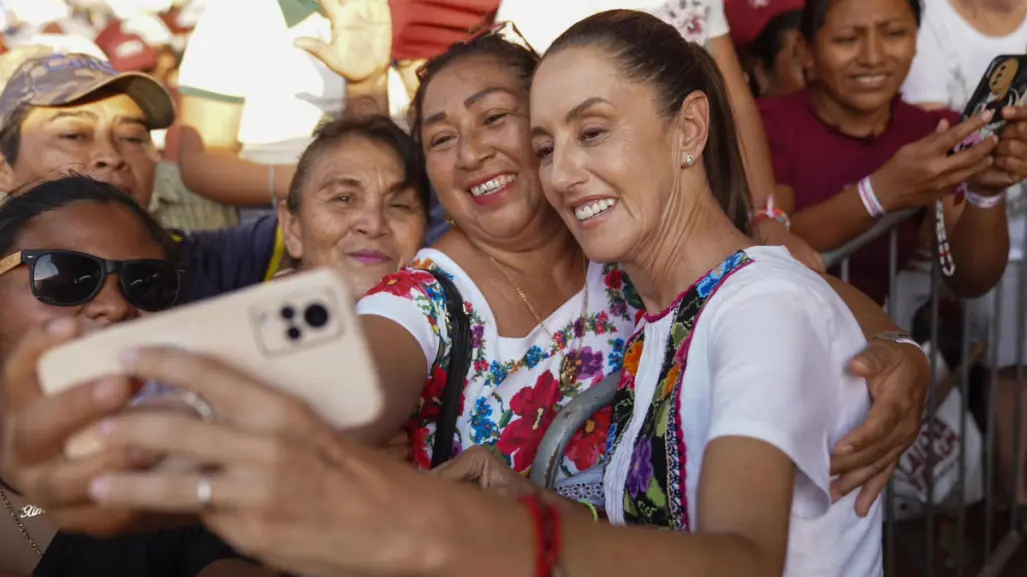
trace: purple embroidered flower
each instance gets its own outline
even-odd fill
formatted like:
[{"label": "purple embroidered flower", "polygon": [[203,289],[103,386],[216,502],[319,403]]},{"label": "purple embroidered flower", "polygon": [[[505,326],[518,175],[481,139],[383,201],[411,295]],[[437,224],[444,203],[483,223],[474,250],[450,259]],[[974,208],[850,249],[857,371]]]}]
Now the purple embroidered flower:
[{"label": "purple embroidered flower", "polygon": [[576,374],[577,380],[584,381],[590,381],[603,374],[603,355],[601,351],[595,351],[590,347],[585,347],[570,354],[570,360],[576,364]]},{"label": "purple embroidered flower", "polygon": [[652,450],[650,442],[645,437],[640,437],[636,443],[632,455],[631,465],[626,481],[626,487],[632,499],[637,499],[639,495],[645,494],[648,490],[653,476],[653,470],[651,462],[652,454]]},{"label": "purple embroidered flower", "polygon": [[575,338],[581,338],[585,333],[585,323],[583,319],[579,318],[573,323],[573,330]]},{"label": "purple embroidered flower", "polygon": [[472,349],[479,349],[482,345],[484,329],[484,325],[480,324],[475,324],[471,331],[472,335]]},{"label": "purple embroidered flower", "polygon": [[627,304],[623,301],[615,301],[611,302],[610,311],[613,315],[622,317],[627,314]]}]

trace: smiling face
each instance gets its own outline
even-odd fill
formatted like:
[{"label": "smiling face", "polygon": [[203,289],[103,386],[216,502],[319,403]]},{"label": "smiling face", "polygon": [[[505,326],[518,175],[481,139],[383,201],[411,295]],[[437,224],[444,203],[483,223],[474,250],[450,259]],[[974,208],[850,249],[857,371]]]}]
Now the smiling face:
[{"label": "smiling face", "polygon": [[538,182],[537,161],[532,150],[529,130],[527,81],[500,59],[486,54],[460,58],[437,73],[425,90],[421,114],[423,121],[420,136],[426,156],[428,174],[440,201],[459,228],[469,235],[487,241],[502,242],[529,231],[533,222],[550,214]]},{"label": "smiling face", "polygon": [[148,206],[152,196],[157,154],[145,124],[142,109],[126,94],[114,94],[71,106],[34,108],[29,111],[21,125],[19,153],[13,164],[5,164],[5,190],[12,190],[41,178],[56,178],[71,172],[81,173],[113,185],[134,198],[144,207]]},{"label": "smiling face", "polygon": [[834,100],[846,108],[861,113],[872,113],[888,105],[898,93],[907,75],[916,52],[917,24],[908,0],[834,0],[826,13],[823,26],[816,34],[810,55],[813,75],[817,80],[817,89],[823,89]]},{"label": "smiling face", "polygon": [[[682,227],[688,204],[696,199],[688,195],[706,188],[701,156],[705,143],[706,97],[697,91],[687,98],[680,118],[669,118],[661,111],[656,92],[650,85],[625,78],[613,61],[599,48],[570,48],[546,57],[536,74],[532,89],[532,144],[541,161],[540,178],[547,197],[592,260],[603,262],[642,260],[659,248],[670,229]],[[681,165],[683,157],[690,154],[695,164],[683,172]]]},{"label": "smiling face", "polygon": [[427,208],[423,206],[415,187],[407,184],[404,164],[395,150],[385,144],[360,136],[350,136],[319,152],[304,183],[298,211],[294,214],[282,208],[279,212],[290,255],[301,262],[301,268],[332,267],[345,273],[355,294],[362,295],[377,284],[383,276],[394,272],[411,260],[423,244],[427,220]]}]

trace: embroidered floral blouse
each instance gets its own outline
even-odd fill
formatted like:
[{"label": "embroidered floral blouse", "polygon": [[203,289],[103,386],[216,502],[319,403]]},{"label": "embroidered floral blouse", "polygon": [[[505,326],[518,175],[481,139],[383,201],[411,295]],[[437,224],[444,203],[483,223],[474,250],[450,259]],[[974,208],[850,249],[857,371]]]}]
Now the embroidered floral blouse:
[{"label": "embroidered floral blouse", "polygon": [[865,336],[848,308],[824,281],[793,259],[782,247],[755,246],[736,253],[701,278],[661,314],[646,315],[628,342],[609,433],[610,456],[605,465],[604,485],[606,510],[612,524],[639,524],[685,532],[694,530],[704,452],[708,445],[721,437],[745,437],[769,444],[788,457],[796,467],[785,577],[824,575],[835,577],[864,577],[881,575],[882,513],[878,502],[865,520],[855,514],[855,492],[833,504],[830,493],[830,452],[840,439],[864,421],[871,402],[866,383],[845,371],[850,359],[866,345]]},{"label": "embroidered floral blouse", "polygon": [[[472,339],[471,362],[454,441],[454,455],[475,444],[489,447],[515,470],[527,475],[545,431],[559,410],[576,395],[622,368],[624,340],[631,334],[640,313],[640,303],[621,270],[614,265],[589,264],[585,288],[543,321],[547,330],[537,328],[523,339],[498,336],[495,319],[482,293],[464,271],[440,251],[423,248],[409,267],[386,278],[357,304],[358,313],[386,317],[404,326],[420,343],[429,375],[416,414],[409,424],[417,465],[426,469],[430,465],[436,420],[447,377],[451,344],[444,293],[434,276],[427,270],[438,269],[449,275],[464,301],[470,321]],[[604,461],[611,411],[607,410],[595,416],[572,438],[556,480],[567,495],[602,502],[597,485],[582,489],[580,473],[593,469],[597,481],[599,469],[592,468]]]}]

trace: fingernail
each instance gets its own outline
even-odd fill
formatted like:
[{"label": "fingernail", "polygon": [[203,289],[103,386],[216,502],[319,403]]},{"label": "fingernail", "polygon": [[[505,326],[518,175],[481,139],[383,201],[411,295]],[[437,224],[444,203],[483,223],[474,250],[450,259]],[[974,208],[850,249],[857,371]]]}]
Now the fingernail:
[{"label": "fingernail", "polygon": [[97,382],[94,389],[94,398],[98,401],[105,403],[116,399],[120,399],[123,395],[123,384],[119,379],[107,378]]},{"label": "fingernail", "polygon": [[994,110],[987,110],[982,115],[985,121],[989,121],[993,118],[994,114]]},{"label": "fingernail", "polygon": [[60,319],[55,319],[47,323],[45,329],[47,333],[60,336],[69,335],[74,331],[75,323],[73,319],[67,318],[58,318]]},{"label": "fingernail", "polygon": [[135,365],[138,361],[140,354],[138,349],[126,349],[120,353],[119,358],[123,365],[127,367],[131,367]]},{"label": "fingernail", "polygon": [[842,445],[837,448],[835,452],[836,455],[846,455],[852,453],[854,449],[853,445],[847,444],[846,445]]},{"label": "fingernail", "polygon": [[89,485],[89,493],[92,499],[99,501],[105,499],[110,492],[112,483],[110,479],[106,477],[101,477],[92,480]]},{"label": "fingernail", "polygon": [[101,421],[98,426],[99,433],[103,436],[111,436],[114,432],[116,428],[116,424],[114,419],[109,418]]}]

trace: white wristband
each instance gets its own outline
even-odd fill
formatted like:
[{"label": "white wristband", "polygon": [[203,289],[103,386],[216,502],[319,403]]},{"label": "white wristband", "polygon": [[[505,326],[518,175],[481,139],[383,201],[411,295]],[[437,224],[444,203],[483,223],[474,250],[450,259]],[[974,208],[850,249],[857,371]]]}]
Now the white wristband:
[{"label": "white wristband", "polygon": [[969,190],[965,190],[965,197],[968,203],[976,208],[985,209],[993,208],[1002,202],[1005,197],[1004,193],[994,196],[987,196],[979,195]]},{"label": "white wristband", "polygon": [[877,197],[873,189],[869,175],[860,180],[857,186],[857,190],[864,206],[870,216],[876,219],[884,216],[886,212]]},{"label": "white wristband", "polygon": [[915,346],[926,356],[927,354],[922,345],[919,343],[909,335],[905,333],[894,331],[890,331],[874,335],[873,340],[889,341],[898,344],[905,344]]}]

